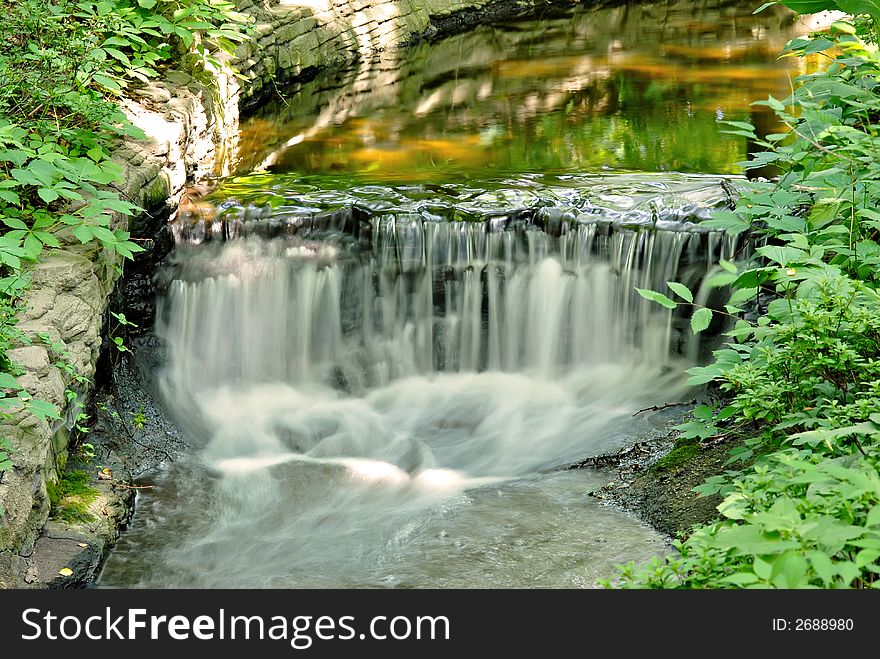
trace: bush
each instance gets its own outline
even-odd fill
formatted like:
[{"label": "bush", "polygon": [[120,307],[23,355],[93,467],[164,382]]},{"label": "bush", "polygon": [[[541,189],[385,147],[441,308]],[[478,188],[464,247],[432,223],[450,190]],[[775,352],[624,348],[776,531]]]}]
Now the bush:
[{"label": "bush", "polygon": [[[5,227],[0,239],[0,419],[24,407],[38,416],[59,418],[59,410],[43,401],[35,400],[15,381],[20,370],[7,357],[7,349],[32,340],[16,330],[16,313],[28,283],[26,264],[36,262],[46,250],[62,248],[64,241],[96,242],[130,260],[141,248],[113,223],[115,215],[128,216],[139,210],[106,186],[121,181],[122,169],[109,159],[114,144],[122,137],[143,137],[142,133],[129,123],[113,99],[127,87],[149,81],[176,56],[207,75],[219,67],[219,51],[233,52],[236,43],[246,38],[245,17],[233,11],[235,5],[219,0],[109,0],[93,1],[57,0],[0,0],[0,222]],[[0,457],[0,475],[11,467],[11,444],[3,439]]]},{"label": "bush", "polygon": [[[775,165],[780,173],[776,182],[756,184],[740,199],[735,210],[718,214],[706,224],[733,234],[747,232],[757,248],[752,258],[726,267],[709,285],[730,286],[731,297],[723,312],[739,318],[711,364],[690,369],[691,384],[715,383],[726,396],[722,410],[701,406],[681,429],[683,436],[705,438],[722,432],[743,437],[745,443],[733,451],[731,463],[759,456],[748,470],[715,477],[695,490],[702,494],[722,493],[721,520],[694,530],[686,540],[676,543],[678,555],[642,568],[627,565],[620,576],[625,587],[878,587],[880,548],[880,305],[880,207],[880,162],[880,59],[875,48],[867,47],[852,24],[837,22],[829,34],[796,39],[787,45],[785,55],[802,57],[821,52],[836,52],[826,69],[800,77],[790,98],[758,102],[771,108],[788,130],[759,140],[750,124],[726,121],[728,130],[759,142],[765,150],[743,164],[747,169]],[[692,303],[693,295],[674,281],[669,289],[681,302],[650,290],[641,294],[666,306]],[[879,14],[859,23],[873,40]],[[754,323],[743,320],[745,310],[765,309]],[[706,327],[705,317],[721,310],[697,309],[703,316],[693,329]],[[784,2],[797,10],[802,2]]]}]

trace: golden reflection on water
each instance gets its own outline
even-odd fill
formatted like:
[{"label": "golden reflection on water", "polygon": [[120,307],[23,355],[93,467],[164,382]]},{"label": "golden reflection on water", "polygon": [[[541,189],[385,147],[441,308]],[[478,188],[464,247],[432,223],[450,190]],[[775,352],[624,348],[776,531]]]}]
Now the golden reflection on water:
[{"label": "golden reflection on water", "polygon": [[268,108],[242,126],[240,173],[266,171],[396,182],[469,179],[520,173],[616,170],[736,173],[748,150],[745,138],[719,133],[721,120],[750,121],[772,132],[781,128],[750,103],[770,95],[784,99],[804,63],[777,57],[786,41],[798,32],[789,12],[777,8],[754,17],[752,3],[668,3],[664,24],[652,23],[652,5],[632,5],[507,26],[488,27],[435,44],[387,53],[379,60],[348,71],[330,73],[292,89],[292,103]]}]

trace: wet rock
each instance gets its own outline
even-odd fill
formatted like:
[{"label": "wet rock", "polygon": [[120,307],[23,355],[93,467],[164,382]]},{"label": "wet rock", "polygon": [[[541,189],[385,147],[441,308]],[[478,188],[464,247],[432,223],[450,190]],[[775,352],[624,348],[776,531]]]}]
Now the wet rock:
[{"label": "wet rock", "polygon": [[685,534],[696,525],[707,523],[718,517],[717,505],[722,501],[718,495],[704,497],[693,492],[693,488],[703,484],[707,478],[724,473],[729,467],[727,463],[732,446],[730,442],[721,442],[698,447],[684,459],[672,461],[662,459],[674,447],[674,434],[661,440],[638,444],[611,455],[588,459],[572,467],[595,467],[616,469],[618,478],[590,495],[634,513],[662,533],[675,537]]}]

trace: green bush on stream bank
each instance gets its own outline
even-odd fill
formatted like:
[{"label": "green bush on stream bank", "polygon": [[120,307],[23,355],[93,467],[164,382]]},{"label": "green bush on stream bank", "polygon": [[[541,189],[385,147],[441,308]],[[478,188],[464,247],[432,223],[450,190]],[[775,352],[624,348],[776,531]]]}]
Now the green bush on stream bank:
[{"label": "green bush on stream bank", "polygon": [[[736,210],[717,215],[706,224],[734,233],[750,232],[762,245],[751,259],[726,266],[713,284],[730,287],[731,297],[723,312],[739,318],[711,365],[690,369],[691,384],[713,383],[721,391],[724,407],[701,406],[681,429],[685,442],[728,436],[739,440],[731,455],[731,470],[695,489],[703,495],[721,493],[720,520],[693,530],[687,539],[676,543],[677,555],[640,567],[628,565],[610,586],[672,588],[775,587],[880,588],[880,291],[880,79],[880,64],[876,44],[880,3],[833,1],[782,3],[800,12],[834,9],[865,16],[854,24],[837,22],[824,34],[796,39],[787,45],[785,56],[828,58],[820,71],[799,77],[790,98],[764,100],[788,130],[759,139],[749,124],[728,121],[729,130],[758,141],[764,148],[746,167],[777,166],[781,175],[772,185],[756,186],[739,200]],[[691,292],[673,281],[668,292],[642,291],[642,295],[670,307],[691,303]],[[705,329],[712,312],[698,309],[694,314],[694,331]],[[741,319],[748,306],[760,309],[755,323]],[[747,469],[733,470],[736,462],[755,460]]]},{"label": "green bush on stream bank", "polygon": [[[61,418],[55,406],[33,398],[15,379],[22,371],[7,355],[8,349],[43,339],[27,336],[16,329],[16,318],[29,282],[28,265],[67,244],[96,242],[128,259],[142,249],[114,224],[114,216],[132,216],[138,209],[107,186],[121,181],[122,169],[109,159],[112,150],[122,137],[143,137],[114,102],[128,87],[150,81],[174,58],[207,76],[218,65],[217,51],[234,52],[234,43],[245,38],[245,17],[233,11],[235,5],[217,0],[122,0],[82,1],[0,0],[0,221],[4,225],[0,241],[0,415],[7,419],[24,408],[41,417]],[[0,436],[0,475],[14,467],[15,458],[12,443]]]}]

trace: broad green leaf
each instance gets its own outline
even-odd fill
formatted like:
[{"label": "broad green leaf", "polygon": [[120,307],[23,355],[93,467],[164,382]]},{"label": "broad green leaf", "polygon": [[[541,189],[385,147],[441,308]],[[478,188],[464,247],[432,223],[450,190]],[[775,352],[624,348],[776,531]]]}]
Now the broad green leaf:
[{"label": "broad green leaf", "polygon": [[15,205],[20,205],[20,198],[18,194],[10,190],[6,190],[0,189],[0,200],[6,201],[7,203]]},{"label": "broad green leaf", "polygon": [[708,365],[710,366],[698,367],[693,367],[685,371],[691,376],[687,381],[687,385],[698,385],[707,383],[722,375],[721,369],[715,365]]},{"label": "broad green leaf", "polygon": [[722,583],[729,583],[740,587],[747,586],[754,584],[758,581],[758,577],[754,573],[748,572],[738,572],[721,579]]},{"label": "broad green leaf", "polygon": [[851,15],[855,16],[865,14],[869,15],[876,20],[880,19],[880,3],[876,0],[835,0],[835,5],[841,10]]},{"label": "broad green leaf", "polygon": [[738,279],[738,275],[736,273],[722,272],[708,278],[704,284],[710,288],[718,288],[728,286]]},{"label": "broad green leaf", "polygon": [[774,559],[773,564],[773,572],[771,580],[777,587],[790,589],[804,586],[807,569],[807,561],[798,551],[788,551]]},{"label": "broad green leaf", "polygon": [[723,528],[716,537],[710,540],[710,544],[714,547],[733,550],[737,554],[766,555],[773,554],[780,554],[791,549],[798,549],[798,543],[780,538],[775,534],[766,534],[756,527],[749,525]]},{"label": "broad green leaf", "polygon": [[635,288],[640,296],[650,301],[656,302],[669,309],[673,309],[677,306],[676,303],[661,293],[651,290]]},{"label": "broad green leaf", "polygon": [[8,373],[0,373],[0,388],[5,389],[10,389],[19,390],[22,388],[15,377]]},{"label": "broad green leaf", "polygon": [[835,21],[831,24],[831,28],[843,33],[848,34],[855,35],[857,31],[855,26],[848,22],[839,20]]},{"label": "broad green leaf", "polygon": [[72,231],[75,237],[80,240],[80,242],[84,244],[89,242],[93,239],[93,235],[91,227],[84,225],[79,225],[73,227]]},{"label": "broad green leaf", "polygon": [[104,50],[115,59],[120,62],[127,66],[131,66],[131,62],[127,55],[117,49],[108,47],[104,49]]},{"label": "broad green leaf", "polygon": [[59,195],[55,190],[48,188],[39,188],[37,192],[38,196],[45,202],[48,204],[58,199]]},{"label": "broad green leaf", "polygon": [[737,266],[731,262],[724,259],[720,259],[719,264],[723,269],[730,273],[737,273]]},{"label": "broad green leaf", "polygon": [[839,0],[836,2],[832,0],[781,0],[781,4],[800,14],[811,14],[826,11],[832,11],[841,9],[843,5],[840,5]]},{"label": "broad green leaf", "polygon": [[28,402],[28,408],[31,413],[40,418],[47,419],[45,418],[61,419],[58,407],[46,401],[38,399],[33,399]]},{"label": "broad green leaf", "polygon": [[97,83],[103,87],[109,90],[114,91],[119,91],[121,88],[120,84],[115,80],[105,75],[96,73],[92,75],[92,79]]},{"label": "broad green leaf", "polygon": [[116,46],[127,47],[131,46],[131,42],[118,36],[111,36],[102,43],[102,47],[107,46]]},{"label": "broad green leaf", "polygon": [[833,579],[833,564],[828,555],[823,552],[816,550],[808,551],[806,555],[818,577],[822,580],[824,586],[830,586]]},{"label": "broad green leaf", "polygon": [[766,245],[757,249],[756,252],[781,266],[786,266],[792,263],[800,261],[806,256],[806,252],[803,250],[787,246]]},{"label": "broad green leaf", "polygon": [[675,282],[667,282],[667,286],[676,294],[687,302],[692,304],[693,300],[693,295],[689,289],[681,283]]},{"label": "broad green leaf", "polygon": [[691,327],[693,332],[697,334],[707,329],[711,323],[712,317],[712,310],[704,307],[696,310],[691,318]]},{"label": "broad green leaf", "polygon": [[753,560],[753,569],[755,574],[764,581],[769,581],[773,572],[773,563],[765,560],[759,556],[755,556]]},{"label": "broad green leaf", "polygon": [[0,220],[4,224],[10,228],[14,229],[18,229],[27,231],[28,229],[27,225],[23,221],[18,218],[7,216],[0,216]]},{"label": "broad green leaf", "polygon": [[862,549],[856,556],[856,566],[862,569],[866,568],[868,566],[876,564],[879,557],[880,559],[880,550],[872,549]]}]

